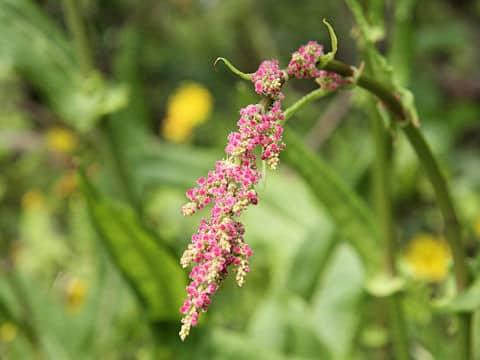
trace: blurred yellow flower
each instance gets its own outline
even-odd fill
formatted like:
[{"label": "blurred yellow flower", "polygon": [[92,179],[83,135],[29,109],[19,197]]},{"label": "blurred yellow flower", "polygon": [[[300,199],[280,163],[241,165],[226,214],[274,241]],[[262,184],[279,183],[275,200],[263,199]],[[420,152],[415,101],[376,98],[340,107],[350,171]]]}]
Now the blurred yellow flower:
[{"label": "blurred yellow flower", "polygon": [[32,209],[39,209],[43,207],[44,201],[44,196],[39,190],[33,189],[28,191],[22,196],[22,207],[27,210]]},{"label": "blurred yellow flower", "polygon": [[447,276],[449,264],[451,260],[451,253],[447,244],[442,240],[430,234],[417,234],[410,242],[405,255],[405,260],[412,270],[415,277],[421,279],[434,282],[438,282],[442,280]]},{"label": "blurred yellow flower", "polygon": [[17,328],[13,323],[9,322],[5,322],[1,324],[0,325],[0,341],[4,342],[5,343],[11,342],[16,338],[17,334]]},{"label": "blurred yellow flower", "polygon": [[53,127],[46,132],[45,138],[48,149],[54,152],[64,154],[69,154],[74,150],[77,145],[77,138],[74,133],[69,130],[65,128],[57,127]]},{"label": "blurred yellow flower", "polygon": [[73,278],[67,285],[65,292],[65,302],[67,309],[71,312],[75,312],[79,311],[85,300],[87,292],[87,285],[85,281],[79,278]]},{"label": "blurred yellow flower", "polygon": [[211,93],[201,84],[192,82],[188,82],[181,85],[169,99],[167,107],[167,115],[162,124],[162,133],[167,140],[178,143],[185,142],[191,135],[194,128],[200,124],[206,121],[212,109],[213,101]]}]

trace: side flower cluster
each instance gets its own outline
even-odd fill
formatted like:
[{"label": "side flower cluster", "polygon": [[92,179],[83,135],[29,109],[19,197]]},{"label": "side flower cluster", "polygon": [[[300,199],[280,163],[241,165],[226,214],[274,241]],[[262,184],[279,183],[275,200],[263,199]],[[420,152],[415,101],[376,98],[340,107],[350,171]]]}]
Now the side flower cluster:
[{"label": "side flower cluster", "polygon": [[319,76],[315,80],[321,89],[335,91],[340,87],[349,84],[349,82],[347,79],[336,73],[323,70],[319,70]]},{"label": "side flower cluster", "polygon": [[214,170],[210,171],[206,177],[199,178],[197,182],[198,186],[187,191],[186,195],[189,200],[182,208],[182,213],[187,216],[191,215],[207,206],[211,206],[210,217],[202,220],[197,233],[192,236],[192,240],[181,259],[181,264],[184,268],[193,265],[189,276],[191,281],[187,288],[187,298],[180,310],[184,314],[180,336],[183,341],[188,335],[192,326],[196,326],[200,311],[207,311],[211,298],[231,270],[235,272],[237,285],[242,286],[249,271],[249,258],[252,254],[252,250],[244,239],[244,227],[237,219],[247,207],[258,203],[258,196],[255,187],[261,179],[261,173],[257,169],[257,156],[254,151],[258,148],[262,149],[260,157],[270,168],[275,169],[279,162],[279,154],[285,147],[282,138],[283,129],[280,123],[284,118],[279,100],[282,96],[279,89],[286,78],[286,73],[278,68],[278,61],[263,62],[254,76],[256,90],[269,97],[271,104],[265,108],[261,104],[249,105],[240,111],[240,118],[237,123],[238,131],[230,133],[225,151],[227,159],[217,162]]},{"label": "side flower cluster", "polygon": [[302,46],[296,51],[293,53],[287,69],[288,75],[299,79],[306,78],[304,79],[316,78],[320,76],[320,70],[317,69],[316,64],[319,60],[323,53],[323,46],[314,41],[309,41],[308,43]]},{"label": "side flower cluster", "polygon": [[287,69],[288,76],[300,79],[308,79],[315,78],[315,80],[323,90],[331,90],[333,91],[348,83],[346,79],[336,73],[318,69],[317,64],[323,54],[323,46],[314,41],[310,41],[306,44],[301,46],[298,50],[293,53]]},{"label": "side flower cluster", "polygon": [[260,65],[257,71],[253,73],[251,79],[254,85],[255,91],[258,95],[263,95],[276,100],[284,98],[284,95],[280,91],[284,83],[288,78],[287,72],[279,68],[279,64],[278,60],[264,60]]}]

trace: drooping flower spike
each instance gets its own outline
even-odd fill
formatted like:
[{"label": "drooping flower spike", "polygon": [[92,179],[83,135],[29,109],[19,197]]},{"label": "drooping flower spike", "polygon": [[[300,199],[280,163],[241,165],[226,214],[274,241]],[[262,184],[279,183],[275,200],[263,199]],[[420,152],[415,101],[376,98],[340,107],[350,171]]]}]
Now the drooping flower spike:
[{"label": "drooping flower spike", "polygon": [[[181,209],[183,215],[189,216],[210,205],[210,216],[201,220],[199,228],[192,238],[180,261],[183,268],[193,266],[189,276],[191,281],[187,288],[187,298],[180,309],[183,315],[182,326],[179,335],[183,341],[188,335],[191,328],[197,324],[200,312],[206,312],[211,302],[211,298],[230,272],[235,272],[237,285],[242,286],[249,271],[249,261],[252,251],[244,238],[245,229],[238,218],[249,206],[258,204],[258,195],[255,188],[263,175],[257,169],[257,157],[256,149],[260,148],[260,158],[273,170],[279,165],[279,153],[286,148],[282,140],[283,128],[281,123],[284,118],[280,101],[285,97],[280,90],[289,77],[307,78],[324,77],[330,75],[316,68],[316,64],[323,53],[323,47],[315,42],[310,42],[294,53],[287,70],[280,69],[278,60],[269,60],[262,62],[257,71],[250,75],[244,74],[235,69],[236,73],[241,73],[243,78],[248,78],[254,83],[254,90],[264,98],[259,104],[251,104],[240,110],[240,118],[237,123],[238,130],[229,134],[225,159],[217,162],[215,168],[204,177],[197,179],[197,187],[188,190],[186,195],[189,200]],[[231,69],[231,64],[224,60]]]}]

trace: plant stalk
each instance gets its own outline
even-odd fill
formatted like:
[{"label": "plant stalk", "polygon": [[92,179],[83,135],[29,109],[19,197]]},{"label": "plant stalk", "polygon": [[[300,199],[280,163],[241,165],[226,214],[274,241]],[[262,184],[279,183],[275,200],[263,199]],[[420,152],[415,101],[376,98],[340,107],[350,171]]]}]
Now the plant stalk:
[{"label": "plant stalk", "polygon": [[[375,155],[372,174],[375,205],[381,236],[384,246],[384,258],[385,262],[384,266],[387,274],[392,277],[396,275],[395,263],[396,245],[396,235],[393,221],[391,195],[391,165],[388,154],[387,133],[381,116],[378,110],[372,102],[371,106],[370,122],[375,151]],[[401,360],[408,360],[411,358],[409,352],[408,336],[402,307],[401,296],[399,293],[395,293],[386,298],[386,303],[388,311],[388,320],[391,331],[395,358]]]},{"label": "plant stalk", "polygon": [[[457,292],[461,293],[466,289],[470,282],[462,240],[460,223],[455,209],[446,179],[439,166],[437,161],[423,135],[417,127],[408,121],[407,113],[401,102],[389,88],[362,73],[357,79],[356,84],[379,98],[396,119],[407,122],[401,127],[405,133],[407,138],[433,187],[438,205],[444,221],[445,235],[453,254],[453,262]],[[471,335],[472,313],[463,313],[458,316],[459,326],[458,336],[459,340],[460,358],[468,360],[472,358],[472,346]],[[331,71],[346,77],[354,77],[354,68],[337,60],[332,60],[323,67],[324,70]],[[315,90],[298,101],[284,112],[286,121],[301,108],[310,102],[319,98],[319,91]]]},{"label": "plant stalk", "polygon": [[[437,201],[444,218],[446,236],[452,251],[457,291],[460,293],[466,289],[470,281],[463,248],[462,243],[460,224],[454,207],[446,180],[441,171],[438,164],[435,159],[429,146],[419,129],[413,126],[409,125],[403,128],[407,137],[413,147],[431,182],[437,197]],[[459,358],[468,360],[473,358],[472,353],[472,341],[471,337],[472,329],[472,313],[462,313],[458,315],[459,326],[458,333],[461,352]]]},{"label": "plant stalk", "polygon": [[[469,280],[462,241],[460,224],[456,213],[446,180],[428,144],[419,129],[409,123],[402,127],[410,143],[425,171],[427,176],[433,187],[440,210],[444,219],[446,236],[453,253],[455,277],[458,292],[464,291],[468,284]],[[372,93],[385,103],[387,107],[394,115],[403,120],[407,120],[406,113],[400,100],[396,98],[390,90],[381,84],[368,77],[361,75],[358,79],[358,85]],[[349,66],[336,60],[332,60],[324,69],[335,72],[343,76],[353,76],[353,69]]]},{"label": "plant stalk", "polygon": [[283,125],[287,122],[289,118],[306,105],[313,101],[331,94],[332,91],[319,88],[312,91],[298,100],[298,101],[285,110],[284,114],[284,118]]},{"label": "plant stalk", "polygon": [[67,26],[73,37],[73,43],[81,67],[84,74],[87,74],[94,69],[94,62],[86,31],[78,7],[78,1],[74,0],[63,0],[63,5]]},{"label": "plant stalk", "polygon": [[[423,135],[413,123],[409,122],[402,127],[426,174],[433,187],[444,222],[446,238],[452,250],[456,286],[458,293],[464,292],[470,281],[462,241],[460,224],[454,207],[449,188],[445,177],[441,171],[437,161]],[[386,87],[380,83],[362,74],[357,80],[357,85],[367,90],[378,97],[386,106],[394,116],[401,120],[408,120],[405,109],[399,99]],[[459,337],[461,353],[459,355],[461,359],[472,359],[471,340],[471,313],[459,314]],[[324,67],[325,70],[332,71],[346,77],[352,77],[354,72],[352,67],[337,60],[333,60]]]}]

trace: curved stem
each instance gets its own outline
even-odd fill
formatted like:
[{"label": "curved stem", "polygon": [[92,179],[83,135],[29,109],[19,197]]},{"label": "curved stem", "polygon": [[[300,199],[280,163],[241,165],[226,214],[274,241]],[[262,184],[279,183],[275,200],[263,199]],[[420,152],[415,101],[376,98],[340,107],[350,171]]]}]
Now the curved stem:
[{"label": "curved stem", "polygon": [[295,113],[306,105],[313,101],[326,96],[332,93],[332,91],[319,88],[311,92],[304,96],[284,111],[284,125],[288,120],[289,118],[295,114]]},{"label": "curved stem", "polygon": [[461,228],[453,204],[446,180],[441,171],[437,162],[436,162],[431,150],[422,133],[416,128],[412,126],[405,126],[404,130],[408,140],[413,147],[429,178],[431,183],[437,196],[437,201],[444,218],[446,236],[450,241],[455,266],[454,268],[457,287],[459,292],[464,291],[469,282],[467,268],[465,264],[465,258],[461,238]]},{"label": "curved stem", "polygon": [[[449,188],[445,176],[441,171],[437,161],[423,135],[413,123],[409,122],[402,127],[426,174],[433,187],[444,222],[446,238],[452,250],[456,285],[457,291],[461,294],[466,288],[470,281],[466,263],[464,248],[462,243],[461,228],[453,203]],[[356,81],[357,85],[367,90],[378,97],[386,106],[392,114],[401,120],[408,120],[406,110],[401,102],[390,89],[373,79],[361,74]],[[462,351],[460,358],[465,359],[471,359],[471,314],[467,313],[459,315],[459,338]],[[337,60],[333,60],[324,66],[325,70],[334,72],[346,77],[352,77],[354,73],[354,68]],[[289,118],[304,105],[312,100],[312,93],[308,94],[306,100],[301,99],[285,111]]]},{"label": "curved stem", "polygon": [[[386,87],[382,84],[362,74],[359,77],[357,81],[357,85],[376,95],[381,100],[396,117],[403,120],[407,119],[407,114],[402,104],[396,96]],[[336,60],[332,60],[322,69],[334,72],[345,77],[350,77],[354,76],[354,69],[348,65]]]},{"label": "curved stem", "polygon": [[[410,123],[402,127],[407,137],[426,173],[434,189],[437,201],[444,220],[445,226],[446,237],[452,249],[457,290],[461,292],[465,289],[469,281],[461,235],[461,229],[446,180],[428,144],[419,129]],[[367,90],[382,100],[390,111],[395,115],[401,119],[406,120],[406,112],[402,104],[389,89],[378,82],[362,74],[358,79],[357,85]],[[336,60],[333,60],[326,65],[325,70],[332,71],[344,76],[353,76],[354,72],[352,67]],[[284,112],[290,116],[299,109],[296,105],[302,101],[302,99]],[[306,96],[310,97],[315,91]]]},{"label": "curved stem", "polygon": [[[405,134],[415,150],[432,184],[436,194],[438,203],[444,218],[446,236],[452,250],[454,264],[454,268],[457,290],[459,293],[465,290],[470,281],[465,260],[465,256],[462,244],[460,224],[457,217],[449,191],[447,183],[425,139],[418,128],[410,125],[404,128]],[[459,358],[468,360],[472,358],[472,345],[471,341],[472,323],[472,313],[462,313],[458,315],[459,327],[459,346],[461,353],[459,353]]]}]

